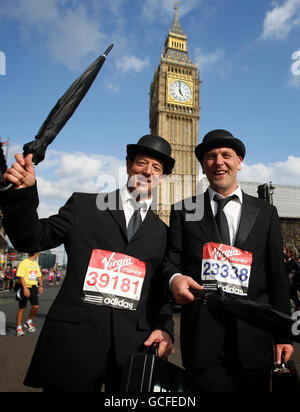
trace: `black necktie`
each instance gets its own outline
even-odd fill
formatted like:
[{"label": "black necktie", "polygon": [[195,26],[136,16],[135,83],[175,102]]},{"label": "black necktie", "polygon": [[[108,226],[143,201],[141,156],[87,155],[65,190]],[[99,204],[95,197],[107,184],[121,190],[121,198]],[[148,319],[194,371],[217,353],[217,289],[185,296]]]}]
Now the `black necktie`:
[{"label": "black necktie", "polygon": [[236,195],[233,195],[229,197],[225,198],[219,198],[216,194],[213,199],[218,203],[218,207],[217,214],[216,213],[215,219],[219,233],[222,243],[225,244],[230,245],[230,236],[228,222],[225,214],[223,209],[227,204],[229,202],[237,197]]},{"label": "black necktie", "polygon": [[142,223],[142,220],[140,211],[143,206],[142,204],[135,204],[134,206],[135,210],[129,222],[127,229],[127,233],[128,241],[130,241],[138,230]]}]

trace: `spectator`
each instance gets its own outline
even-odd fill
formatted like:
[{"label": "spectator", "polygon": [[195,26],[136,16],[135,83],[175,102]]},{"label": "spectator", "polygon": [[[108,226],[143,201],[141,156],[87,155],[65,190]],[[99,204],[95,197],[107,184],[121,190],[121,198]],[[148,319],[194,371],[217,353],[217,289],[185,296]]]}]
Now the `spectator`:
[{"label": "spectator", "polygon": [[56,275],[56,285],[59,285],[60,284],[61,276],[61,271],[59,270],[57,270]]},{"label": "spectator", "polygon": [[19,303],[19,309],[17,315],[17,330],[16,334],[19,337],[24,335],[22,324],[24,314],[27,304],[28,299],[32,307],[30,312],[29,317],[24,326],[28,329],[28,332],[33,333],[37,330],[36,329],[33,324],[33,319],[37,312],[39,305],[39,295],[43,293],[43,285],[41,272],[38,264],[36,261],[40,253],[33,253],[35,254],[30,254],[28,258],[22,261],[18,267],[17,276],[20,280],[21,287],[17,293],[17,300]]},{"label": "spectator", "polygon": [[4,281],[5,277],[4,274],[3,269],[4,268],[0,267],[0,291],[4,289]]},{"label": "spectator", "polygon": [[54,269],[51,268],[49,271],[48,279],[50,287],[51,286],[53,285],[54,275]]},{"label": "spectator", "polygon": [[4,272],[5,280],[5,291],[8,292],[10,291],[8,290],[12,290],[11,285],[12,275],[13,277],[12,269],[12,265],[8,263],[6,271]]},{"label": "spectator", "polygon": [[297,261],[298,256],[298,252],[296,248],[293,246],[288,249],[287,254],[287,260],[285,264],[285,268],[290,282],[290,298],[294,303],[295,307],[295,311],[300,309],[300,302],[298,294],[298,288],[299,288],[296,282],[295,283],[295,278],[296,272],[300,271],[300,266],[298,262]]}]

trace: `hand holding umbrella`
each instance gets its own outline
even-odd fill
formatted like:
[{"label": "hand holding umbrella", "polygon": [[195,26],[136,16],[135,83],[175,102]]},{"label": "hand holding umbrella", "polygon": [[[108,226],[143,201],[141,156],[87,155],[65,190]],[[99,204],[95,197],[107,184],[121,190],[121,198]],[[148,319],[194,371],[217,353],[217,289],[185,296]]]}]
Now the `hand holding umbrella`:
[{"label": "hand holding umbrella", "polygon": [[[113,47],[112,43],[104,53],[104,54],[97,58],[81,76],[74,82],[63,96],[59,100],[46,119],[35,138],[35,140],[24,145],[23,150],[23,156],[25,157],[29,154],[33,154],[32,161],[36,165],[44,160],[46,151],[48,146],[55,138],[73,114],[88,91],[97,76],[105,61],[106,57]],[[9,178],[10,184],[0,186],[0,191],[10,190],[13,186],[14,181]],[[7,179],[9,173],[6,173],[5,179]],[[21,164],[26,160],[22,159]]]}]

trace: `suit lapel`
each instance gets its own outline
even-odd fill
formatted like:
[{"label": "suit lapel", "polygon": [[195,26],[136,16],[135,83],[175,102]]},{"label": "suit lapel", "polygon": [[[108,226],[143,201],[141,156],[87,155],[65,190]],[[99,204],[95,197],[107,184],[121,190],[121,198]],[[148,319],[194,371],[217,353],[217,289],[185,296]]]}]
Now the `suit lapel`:
[{"label": "suit lapel", "polygon": [[243,192],[243,200],[241,217],[238,232],[236,237],[235,246],[241,249],[243,245],[252,229],[257,217],[259,213],[259,209],[252,200],[250,196],[249,196]]},{"label": "suit lapel", "polygon": [[112,196],[112,202],[108,202],[109,206],[108,209],[111,215],[116,222],[119,226],[126,239],[127,239],[127,236],[126,221],[119,190],[116,191],[106,196]]},{"label": "suit lapel", "polygon": [[[111,196],[116,201],[108,202],[109,206],[108,209],[111,215],[116,222],[119,226],[127,241],[127,234],[126,221],[119,189],[117,191],[112,193],[106,196]],[[159,222],[159,217],[150,209],[147,214],[142,224],[136,234],[132,237],[131,242],[144,235],[149,231],[153,229],[154,225]]]},{"label": "suit lapel", "polygon": [[[214,216],[212,210],[210,202],[209,194],[208,189],[204,194],[204,212],[203,219],[198,221],[198,223],[208,242],[221,242],[218,232]],[[203,203],[203,195],[198,198],[197,202],[198,204],[201,209],[202,205],[198,203]]]}]

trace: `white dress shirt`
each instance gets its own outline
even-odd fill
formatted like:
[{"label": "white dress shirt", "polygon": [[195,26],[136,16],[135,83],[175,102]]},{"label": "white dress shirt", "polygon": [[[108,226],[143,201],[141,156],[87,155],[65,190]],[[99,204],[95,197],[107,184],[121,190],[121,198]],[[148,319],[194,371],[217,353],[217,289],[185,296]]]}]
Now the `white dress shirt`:
[{"label": "white dress shirt", "polygon": [[[235,195],[238,197],[230,201],[223,209],[226,216],[229,228],[230,238],[230,243],[232,247],[234,245],[239,226],[241,217],[241,213],[243,198],[243,193],[239,185],[238,188],[229,196]],[[214,199],[215,194],[220,198],[226,198],[215,191],[211,188],[210,186],[208,190],[210,199],[211,206],[214,216],[216,216],[218,208],[218,203]]]},{"label": "white dress shirt", "polygon": [[[238,197],[230,201],[223,209],[227,219],[229,228],[231,246],[233,246],[235,242],[240,222],[241,216],[243,197],[242,191],[239,185],[238,188],[232,193],[228,196],[236,195]],[[208,189],[212,211],[214,216],[217,214],[218,207],[218,203],[214,200],[214,196],[217,195],[221,198],[226,198],[218,193],[210,187]],[[169,285],[170,289],[173,280],[175,276],[180,276],[180,273],[176,273],[170,278]]]},{"label": "white dress shirt", "polygon": [[129,222],[135,210],[134,205],[136,203],[142,205],[140,210],[142,222],[145,219],[149,209],[150,209],[153,200],[152,198],[145,200],[141,202],[136,202],[136,201],[132,196],[129,191],[127,187],[127,185],[126,185],[120,189],[120,195],[123,206],[126,222],[126,227],[128,227]]}]

